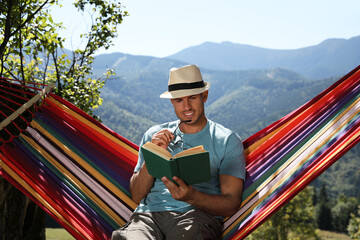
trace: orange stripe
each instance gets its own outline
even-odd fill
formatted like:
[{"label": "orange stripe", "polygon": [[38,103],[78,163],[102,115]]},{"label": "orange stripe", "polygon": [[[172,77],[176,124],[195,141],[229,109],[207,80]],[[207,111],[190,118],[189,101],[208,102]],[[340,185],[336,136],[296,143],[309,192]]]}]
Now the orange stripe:
[{"label": "orange stripe", "polygon": [[[113,193],[133,209],[137,208],[137,204],[106,178],[78,155],[72,151],[61,142],[44,129],[34,120],[30,125],[42,133],[61,149],[73,159],[96,179],[109,189]],[[68,177],[72,182],[75,178],[74,184],[82,184],[80,180],[79,180],[54,159],[50,155],[46,154],[46,157],[60,172],[68,174]],[[95,203],[105,209],[109,209],[104,205],[103,200],[98,199],[95,194],[92,198]],[[106,212],[120,225],[122,225],[125,223],[112,214],[112,210],[103,211]],[[33,141],[25,136],[23,136],[33,147],[35,150],[43,149]],[[81,186],[83,187],[77,186],[81,189],[85,189],[83,191],[87,193],[88,196],[93,196],[92,192],[84,185]]]},{"label": "orange stripe", "polygon": [[232,239],[240,239],[246,234],[258,225],[261,221],[267,217],[269,213],[270,213],[283,202],[287,200],[293,193],[306,184],[306,181],[311,180],[312,176],[317,173],[323,168],[324,168],[327,163],[337,155],[350,143],[360,136],[360,130],[358,127],[357,131],[352,132],[347,138],[342,141],[343,143],[338,146],[323,158],[323,160],[307,171],[302,178],[292,185],[293,186],[281,195],[274,199],[275,201],[268,207],[263,211],[261,215],[257,216],[255,219],[244,226],[240,232],[235,235]]},{"label": "orange stripe", "polygon": [[343,82],[337,87],[331,91],[322,98],[293,119],[282,129],[273,136],[266,141],[260,146],[248,155],[249,160],[250,159],[264,153],[274,145],[277,141],[296,128],[301,125],[301,122],[308,118],[310,118],[313,112],[315,112],[330,101],[334,101],[334,96],[339,94],[345,90],[343,89],[349,88],[349,85],[354,85],[359,79],[360,74],[360,70],[359,70],[350,77],[347,81]]},{"label": "orange stripe", "polygon": [[[0,157],[0,166],[16,181],[29,193],[43,205],[47,209],[51,212],[59,219],[69,227],[85,239],[92,239],[83,229],[83,227],[79,226],[75,220],[60,206],[49,196],[31,180],[21,171],[6,158]],[[5,164],[4,159],[6,162]]]},{"label": "orange stripe", "polygon": [[136,166],[135,165],[137,161],[137,156],[138,152],[134,149],[119,139],[115,137],[110,134],[89,121],[79,115],[64,105],[61,104],[51,97],[46,99],[51,108],[56,108],[57,110],[50,109],[53,111],[61,111],[65,113],[70,119],[76,122],[86,131],[90,132],[97,138],[104,143],[105,146],[112,149],[112,151],[126,157],[123,160],[132,166]]}]

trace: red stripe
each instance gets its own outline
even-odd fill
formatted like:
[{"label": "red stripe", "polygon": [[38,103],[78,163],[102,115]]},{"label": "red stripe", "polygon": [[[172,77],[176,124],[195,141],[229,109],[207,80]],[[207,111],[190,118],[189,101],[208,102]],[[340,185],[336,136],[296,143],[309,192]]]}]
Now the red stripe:
[{"label": "red stripe", "polygon": [[296,130],[304,126],[316,116],[314,114],[331,103],[331,102],[336,101],[335,95],[337,97],[345,95],[349,91],[352,89],[350,88],[360,81],[360,70],[353,75],[349,77],[347,81],[342,83],[329,94],[323,98],[318,100],[318,101],[298,115],[286,126],[256,149],[247,156],[248,165],[250,170],[253,163],[259,156],[263,156],[266,152],[274,151],[274,147],[278,146],[282,138],[284,140],[286,136],[291,137],[291,133],[292,134],[296,133]]},{"label": "red stripe", "polygon": [[339,80],[323,91],[315,97],[305,104],[277,121],[256,133],[244,141],[244,147],[250,146],[259,140],[286,123],[313,104],[330,92],[334,89],[341,83],[347,80],[348,78],[359,70],[360,70],[360,65],[359,65]]},{"label": "red stripe", "polygon": [[[46,113],[51,115],[56,118],[57,116],[64,121],[68,122],[69,125],[74,127],[78,131],[87,136],[81,139],[84,140],[95,147],[94,144],[101,148],[103,153],[107,151],[112,154],[116,155],[116,158],[109,158],[114,160],[113,162],[117,164],[121,167],[125,169],[129,172],[132,172],[136,164],[135,158],[134,154],[126,153],[129,150],[121,149],[118,146],[114,147],[114,144],[100,134],[99,134],[90,127],[83,124],[79,121],[66,113],[55,104],[50,101],[46,101],[50,105],[45,107],[44,110],[46,109]],[[120,159],[123,161],[117,161],[114,159]]]},{"label": "red stripe", "polygon": [[[56,216],[39,201],[30,193],[24,188],[15,180],[3,170],[2,172],[0,167],[0,175],[3,177],[15,187],[19,190],[29,198],[40,207],[55,220],[75,238],[78,239],[85,239],[85,238],[72,228]],[[0,154],[0,158],[3,159],[6,157]]]},{"label": "red stripe", "polygon": [[[307,167],[306,171],[304,171],[290,182],[286,184],[290,188],[285,188],[275,196],[265,205],[262,208],[258,213],[251,217],[247,223],[238,231],[230,238],[232,239],[238,239],[241,235],[241,240],[247,236],[259,226],[267,220],[282,207],[286,204],[316,178],[320,175],[326,170],[335,162],[360,141],[360,137],[355,138],[354,140],[350,141],[360,130],[360,122],[359,122],[349,130],[339,139],[334,143],[322,154],[311,164]],[[340,152],[331,158],[330,159],[331,155],[344,146],[346,147],[340,151]],[[322,167],[318,168],[318,167],[325,162],[326,162]],[[288,196],[284,198],[279,198],[282,196]],[[295,191],[293,186],[297,186]],[[264,213],[268,211],[265,215]],[[255,224],[252,226],[250,225]]]},{"label": "red stripe", "polygon": [[71,103],[60,97],[51,93],[49,95],[55,98],[55,99],[80,115],[90,121],[97,126],[101,128],[115,137],[119,139],[136,150],[138,151],[139,150],[139,146],[125,138],[109,128],[97,121],[92,117],[77,107]]}]

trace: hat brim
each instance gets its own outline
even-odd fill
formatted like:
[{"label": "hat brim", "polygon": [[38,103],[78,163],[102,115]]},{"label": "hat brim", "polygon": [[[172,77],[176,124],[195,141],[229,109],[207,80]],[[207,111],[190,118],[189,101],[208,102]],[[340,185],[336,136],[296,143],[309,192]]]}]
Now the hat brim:
[{"label": "hat brim", "polygon": [[187,89],[183,90],[169,91],[165,92],[159,96],[161,97],[159,98],[166,98],[171,99],[184,97],[198,94],[202,93],[206,91],[210,88],[210,83],[206,82],[204,82],[204,84],[205,86],[201,88]]}]

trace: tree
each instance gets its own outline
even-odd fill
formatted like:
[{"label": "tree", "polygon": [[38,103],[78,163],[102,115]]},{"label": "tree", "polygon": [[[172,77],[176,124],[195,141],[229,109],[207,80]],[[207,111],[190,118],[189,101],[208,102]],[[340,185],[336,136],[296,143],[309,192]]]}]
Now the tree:
[{"label": "tree", "polygon": [[360,206],[359,204],[357,214],[351,213],[351,217],[347,229],[349,236],[353,239],[360,239]]},{"label": "tree", "polygon": [[319,196],[316,208],[316,222],[319,229],[326,230],[331,230],[333,229],[332,224],[332,219],[331,210],[329,205],[328,198],[325,185],[322,185]]},{"label": "tree", "polygon": [[333,224],[332,224],[335,231],[340,232],[346,232],[349,221],[351,217],[351,213],[355,213],[357,210],[358,204],[357,199],[352,197],[348,198],[345,195],[341,194],[338,198],[336,203],[334,207],[331,208],[333,219]]},{"label": "tree", "polygon": [[307,187],[296,196],[287,204],[279,210],[268,220],[248,237],[251,239],[278,240],[295,239],[318,239],[315,231],[316,227],[314,215],[314,208],[312,204],[313,187]]},{"label": "tree", "polygon": [[[65,40],[57,32],[63,27],[61,23],[55,23],[51,16],[50,9],[56,5],[60,5],[61,0],[1,0],[0,5],[0,30],[1,34],[0,43],[0,76],[24,80],[25,82],[56,83],[55,93],[73,103],[89,114],[93,115],[93,109],[102,103],[100,96],[100,90],[108,78],[115,73],[109,68],[104,76],[95,76],[92,72],[92,65],[95,53],[101,48],[108,49],[117,35],[117,27],[128,13],[122,10],[121,3],[117,1],[93,0],[82,0],[74,1],[74,7],[84,13],[89,13],[92,20],[90,31],[81,35],[86,43],[84,47],[67,51],[62,47]],[[2,178],[0,178],[0,239],[44,239],[44,213],[33,203]]]}]

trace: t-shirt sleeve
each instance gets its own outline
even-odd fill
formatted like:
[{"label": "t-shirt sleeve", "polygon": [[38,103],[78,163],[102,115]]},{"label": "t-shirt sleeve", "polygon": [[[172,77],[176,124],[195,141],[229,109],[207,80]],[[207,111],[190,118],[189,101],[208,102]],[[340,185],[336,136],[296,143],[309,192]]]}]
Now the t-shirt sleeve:
[{"label": "t-shirt sleeve", "polygon": [[139,146],[140,148],[138,156],[138,160],[136,165],[134,169],[134,172],[136,172],[140,171],[142,165],[144,161],[143,155],[141,150],[141,146],[146,143],[146,142],[151,141],[153,134],[154,134],[164,128],[162,127],[158,125],[157,125],[148,129],[144,134]]},{"label": "t-shirt sleeve", "polygon": [[139,146],[140,146],[139,150],[138,159],[137,163],[134,169],[134,172],[136,172],[140,171],[142,165],[144,161],[143,155],[141,150],[141,146],[146,143],[146,142],[151,140],[151,135],[149,138],[150,132],[149,134],[149,129],[143,136],[143,137]]},{"label": "t-shirt sleeve", "polygon": [[244,149],[242,142],[240,138],[236,133],[232,133],[227,140],[225,147],[226,147],[224,157],[221,163],[220,168],[219,174],[229,175],[240,178],[244,180],[246,179],[246,167]]}]

